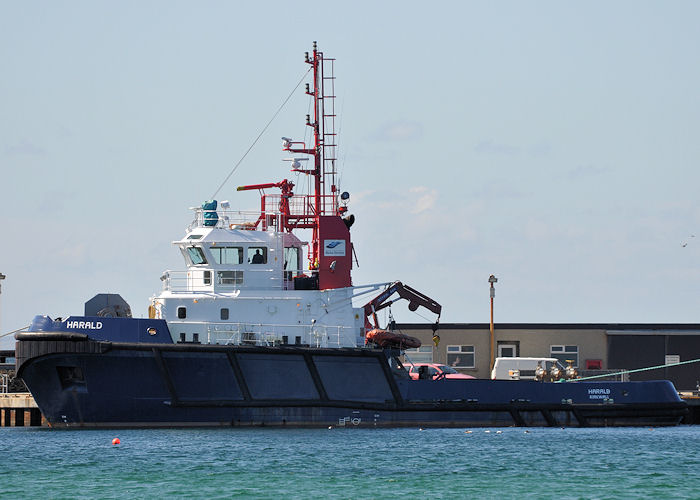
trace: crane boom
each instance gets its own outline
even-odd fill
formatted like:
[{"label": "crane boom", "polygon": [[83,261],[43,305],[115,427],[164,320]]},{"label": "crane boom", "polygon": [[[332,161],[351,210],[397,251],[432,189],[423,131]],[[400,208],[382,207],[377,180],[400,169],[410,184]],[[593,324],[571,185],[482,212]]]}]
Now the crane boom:
[{"label": "crane boom", "polygon": [[[429,297],[409,286],[405,285],[399,281],[396,281],[376,297],[364,306],[364,313],[367,318],[372,316],[375,328],[379,328],[376,312],[389,306],[398,300],[402,298],[409,301],[408,307],[410,311],[415,311],[421,306],[429,310],[438,316],[434,326],[435,331],[439,322],[442,306]],[[399,294],[399,298],[389,301],[388,298],[395,293]]]}]

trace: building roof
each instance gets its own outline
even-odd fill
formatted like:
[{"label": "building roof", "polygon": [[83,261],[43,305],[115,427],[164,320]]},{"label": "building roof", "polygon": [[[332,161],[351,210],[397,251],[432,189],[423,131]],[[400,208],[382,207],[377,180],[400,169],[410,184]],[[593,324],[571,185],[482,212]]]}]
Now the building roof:
[{"label": "building roof", "polygon": [[[494,328],[500,330],[586,330],[639,331],[647,332],[652,331],[696,331],[700,332],[700,324],[680,323],[494,323]],[[438,330],[481,330],[490,328],[490,323],[441,323]],[[397,328],[412,330],[429,329],[433,326],[428,323],[397,323]]]}]

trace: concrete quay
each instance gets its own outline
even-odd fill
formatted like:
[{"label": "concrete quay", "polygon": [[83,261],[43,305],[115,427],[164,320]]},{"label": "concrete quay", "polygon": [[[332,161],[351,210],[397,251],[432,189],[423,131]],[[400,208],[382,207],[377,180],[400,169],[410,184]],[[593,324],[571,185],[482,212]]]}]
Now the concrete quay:
[{"label": "concrete quay", "polygon": [[0,395],[0,427],[46,426],[49,425],[41,413],[30,393],[5,393]]}]

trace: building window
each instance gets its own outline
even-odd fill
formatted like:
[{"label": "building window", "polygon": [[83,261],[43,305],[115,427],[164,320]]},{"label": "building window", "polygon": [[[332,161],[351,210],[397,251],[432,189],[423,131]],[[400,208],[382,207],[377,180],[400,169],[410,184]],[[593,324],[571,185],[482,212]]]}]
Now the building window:
[{"label": "building window", "polygon": [[267,247],[249,247],[247,255],[248,262],[252,264],[267,264]]},{"label": "building window", "polygon": [[497,349],[497,357],[518,357],[519,353],[519,341],[509,341],[503,342],[499,341]]},{"label": "building window", "polygon": [[577,368],[579,364],[579,360],[578,345],[550,345],[550,353],[551,357],[558,359],[562,365],[567,366],[567,360],[573,360],[573,366]]},{"label": "building window", "polygon": [[458,368],[475,368],[475,350],[473,345],[447,345],[447,366]]},{"label": "building window", "polygon": [[433,363],[433,353],[432,346],[420,346],[422,347],[406,349],[405,352],[407,362],[420,363]]},{"label": "building window", "polygon": [[220,311],[220,319],[223,320],[228,320],[229,318],[229,309],[227,308],[221,308]]},{"label": "building window", "polygon": [[185,319],[186,317],[186,307],[182,306],[181,306],[177,308],[177,317],[180,319]]},{"label": "building window", "polygon": [[218,264],[240,265],[243,261],[243,247],[209,247],[214,260]]},{"label": "building window", "polygon": [[243,271],[217,271],[218,283],[221,285],[238,285],[243,284]]}]

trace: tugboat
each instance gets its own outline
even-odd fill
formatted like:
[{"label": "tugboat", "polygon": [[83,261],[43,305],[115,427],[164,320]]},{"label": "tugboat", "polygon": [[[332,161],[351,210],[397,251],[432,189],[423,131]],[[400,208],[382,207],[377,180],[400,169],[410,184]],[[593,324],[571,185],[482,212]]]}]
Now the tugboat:
[{"label": "tugboat", "polygon": [[[147,319],[132,318],[129,306],[117,295],[100,294],[86,303],[85,314],[64,319],[37,315],[28,329],[16,335],[16,367],[49,424],[54,427],[271,426],[529,426],[677,425],[687,409],[670,382],[547,382],[409,377],[403,350],[421,345],[417,339],[380,327],[376,313],[402,298],[411,311],[424,307],[437,316],[432,330],[438,332],[441,307],[436,301],[400,282],[353,286],[351,275],[354,253],[350,230],[355,220],[348,210],[349,194],[339,190],[337,178],[333,59],[325,57],[315,44],[305,58],[312,79],[305,89],[313,102],[313,114],[305,118],[313,133],[309,144],[284,137],[283,151],[290,155],[292,172],[309,178],[310,193],[299,195],[290,179],[239,187],[238,191],[259,190],[261,209],[251,214],[231,210],[229,202],[210,200],[195,209],[194,218],[182,238],[174,242],[186,262],[185,272],[167,271],[161,276],[162,290],[151,298]],[[310,244],[297,236],[310,233]]]}]

